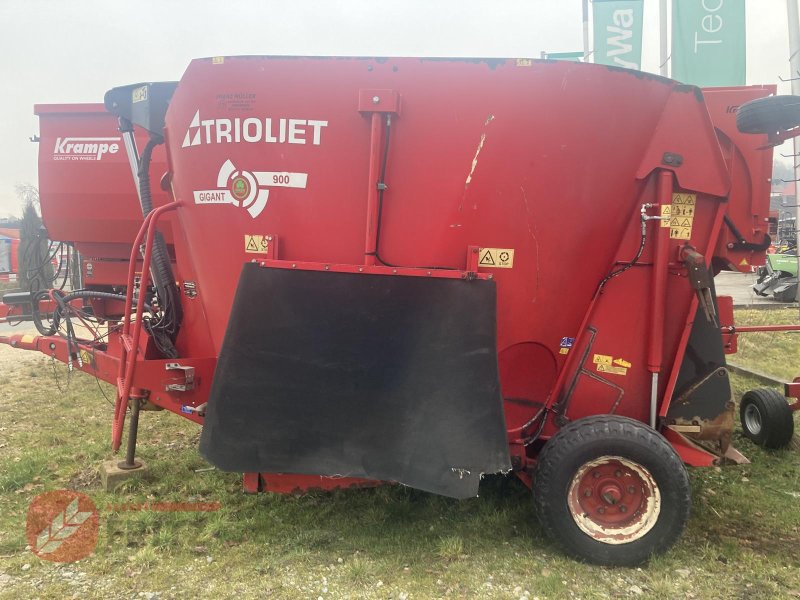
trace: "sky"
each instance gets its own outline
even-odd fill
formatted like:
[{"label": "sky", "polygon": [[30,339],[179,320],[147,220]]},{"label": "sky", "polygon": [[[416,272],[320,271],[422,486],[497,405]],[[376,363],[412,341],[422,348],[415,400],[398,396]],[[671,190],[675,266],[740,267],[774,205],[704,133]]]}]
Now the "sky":
[{"label": "sky", "polygon": [[[142,81],[178,80],[192,58],[236,54],[402,56],[539,57],[541,52],[582,51],[581,0],[258,0],[0,0],[0,141],[0,217],[21,214],[21,204],[14,191],[16,184],[37,183],[37,145],[28,139],[39,131],[33,108],[34,103],[102,102],[104,93],[112,87]],[[747,84],[780,83],[779,93],[789,93],[789,84],[781,84],[777,77],[789,78],[786,0],[747,0]],[[643,71],[659,72],[658,0],[644,0]]]}]

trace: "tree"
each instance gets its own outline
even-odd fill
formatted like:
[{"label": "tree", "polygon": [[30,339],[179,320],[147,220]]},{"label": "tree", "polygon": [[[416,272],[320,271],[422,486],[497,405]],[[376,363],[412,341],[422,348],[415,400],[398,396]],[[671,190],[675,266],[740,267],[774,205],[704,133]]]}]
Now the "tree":
[{"label": "tree", "polygon": [[48,259],[50,252],[50,245],[40,217],[37,211],[39,204],[38,188],[29,184],[15,186],[17,194],[24,204],[20,233],[19,260],[19,278],[21,287],[35,292],[48,286],[53,277],[53,265]]},{"label": "tree", "polygon": [[38,211],[40,210],[40,201],[38,189],[37,187],[29,183],[15,185],[15,192],[17,196],[25,207],[28,203],[33,204],[34,208]]}]

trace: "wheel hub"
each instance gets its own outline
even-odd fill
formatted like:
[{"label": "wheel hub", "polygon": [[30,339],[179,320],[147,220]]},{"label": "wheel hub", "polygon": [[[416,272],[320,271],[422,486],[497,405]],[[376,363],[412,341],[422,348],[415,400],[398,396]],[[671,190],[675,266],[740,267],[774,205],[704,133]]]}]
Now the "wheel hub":
[{"label": "wheel hub", "polygon": [[746,406],[744,416],[745,424],[750,432],[754,435],[758,435],[760,433],[762,426],[762,421],[761,414],[756,405],[751,403]]},{"label": "wheel hub", "polygon": [[568,506],[576,523],[586,534],[599,541],[612,544],[628,543],[644,536],[656,523],[660,510],[660,492],[652,476],[646,468],[622,457],[605,456],[584,464],[573,477],[568,493]]}]

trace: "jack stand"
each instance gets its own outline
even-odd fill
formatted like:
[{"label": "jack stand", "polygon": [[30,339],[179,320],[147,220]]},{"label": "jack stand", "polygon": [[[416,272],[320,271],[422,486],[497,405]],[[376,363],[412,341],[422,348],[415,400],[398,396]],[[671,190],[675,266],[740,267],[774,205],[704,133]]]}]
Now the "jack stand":
[{"label": "jack stand", "polygon": [[135,455],[138,430],[138,423],[142,400],[134,397],[131,401],[131,411],[125,461],[112,460],[103,462],[100,471],[102,486],[105,491],[112,491],[121,483],[132,478],[140,476],[147,472],[147,467],[144,462],[135,459]]},{"label": "jack stand", "polygon": [[138,424],[141,406],[141,399],[135,398],[131,403],[131,412],[129,426],[129,432],[125,460],[117,464],[118,468],[124,470],[133,470],[141,467],[142,463],[135,461],[135,455],[138,431]]}]

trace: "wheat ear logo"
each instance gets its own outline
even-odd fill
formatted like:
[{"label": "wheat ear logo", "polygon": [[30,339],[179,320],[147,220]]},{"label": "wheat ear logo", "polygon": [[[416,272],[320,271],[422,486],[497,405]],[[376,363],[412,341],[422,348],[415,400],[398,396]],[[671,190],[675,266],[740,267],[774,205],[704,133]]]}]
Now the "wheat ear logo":
[{"label": "wheat ear logo", "polygon": [[60,490],[41,494],[34,499],[29,508],[26,529],[28,541],[34,553],[42,559],[57,562],[72,562],[88,556],[94,549],[97,541],[98,525],[98,517],[96,507],[90,498],[84,494],[67,490]]},{"label": "wheat ear logo", "polygon": [[60,548],[62,544],[77,532],[81,525],[83,525],[93,513],[89,511],[83,512],[79,510],[77,497],[61,512],[57,513],[49,525],[42,530],[37,537],[34,549],[37,554],[51,554]]}]

